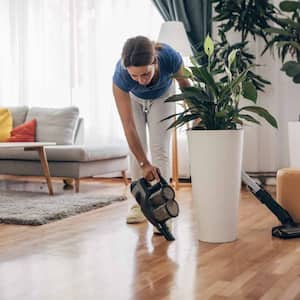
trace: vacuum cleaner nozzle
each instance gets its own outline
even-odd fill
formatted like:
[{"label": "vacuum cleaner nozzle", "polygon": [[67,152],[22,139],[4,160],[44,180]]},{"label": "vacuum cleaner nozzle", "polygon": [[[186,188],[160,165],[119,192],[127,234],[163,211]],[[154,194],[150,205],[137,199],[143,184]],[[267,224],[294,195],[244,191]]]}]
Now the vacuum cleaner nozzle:
[{"label": "vacuum cleaner nozzle", "polygon": [[272,228],[272,235],[279,238],[284,239],[299,238],[300,236],[300,224],[296,224],[292,225],[283,225],[277,226]]}]

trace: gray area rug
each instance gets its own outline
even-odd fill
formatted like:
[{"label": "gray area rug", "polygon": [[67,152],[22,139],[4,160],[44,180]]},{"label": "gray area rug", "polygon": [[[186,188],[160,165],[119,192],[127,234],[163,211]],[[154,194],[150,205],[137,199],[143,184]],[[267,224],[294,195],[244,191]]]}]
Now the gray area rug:
[{"label": "gray area rug", "polygon": [[101,195],[101,193],[82,193],[74,194],[68,193],[51,196],[44,193],[34,192],[6,191],[0,191],[0,223],[30,225],[40,225],[44,224],[98,208],[109,205],[116,201],[122,201],[126,199],[126,196],[114,195]]}]

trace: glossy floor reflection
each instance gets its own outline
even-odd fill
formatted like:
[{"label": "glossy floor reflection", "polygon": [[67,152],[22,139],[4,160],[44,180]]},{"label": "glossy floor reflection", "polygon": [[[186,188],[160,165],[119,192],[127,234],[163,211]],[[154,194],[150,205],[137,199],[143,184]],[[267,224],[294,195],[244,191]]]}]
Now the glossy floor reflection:
[{"label": "glossy floor reflection", "polygon": [[[211,299],[215,300],[228,299],[300,299],[300,240],[283,241],[271,237],[271,227],[277,224],[276,218],[262,205],[246,191],[241,192],[239,236],[235,242],[223,244],[210,244],[197,241],[196,236],[190,187],[185,187],[178,190],[176,198],[180,205],[181,213],[174,223],[175,242],[167,242],[163,237],[153,236],[152,227],[146,223],[128,226],[125,221],[127,210],[133,200],[129,200],[42,226],[21,226],[0,224],[0,300],[28,299],[32,300],[64,299],[68,300],[121,299],[152,299]],[[82,183],[81,191],[126,192],[122,181],[101,180],[97,182],[88,182]],[[27,182],[1,181],[0,190],[11,189],[20,189],[38,191],[45,189],[42,182]],[[62,182],[54,182],[54,189],[58,191],[62,188]]]}]

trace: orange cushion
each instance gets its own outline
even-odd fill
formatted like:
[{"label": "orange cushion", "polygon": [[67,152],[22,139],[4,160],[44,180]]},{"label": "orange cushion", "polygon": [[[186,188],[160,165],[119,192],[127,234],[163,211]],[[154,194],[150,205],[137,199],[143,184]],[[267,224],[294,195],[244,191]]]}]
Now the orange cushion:
[{"label": "orange cushion", "polygon": [[11,136],[5,141],[10,142],[35,142],[36,136],[36,127],[37,123],[36,119],[33,119],[29,121],[16,127],[11,131]]},{"label": "orange cushion", "polygon": [[287,210],[294,220],[295,222],[300,223],[300,200],[299,202],[300,186],[299,184],[300,180],[300,169],[292,168],[283,168],[278,170],[276,178],[276,199],[283,207],[283,208]]},{"label": "orange cushion", "polygon": [[13,123],[12,116],[9,110],[4,108],[0,108],[0,142],[5,142],[7,138],[9,138],[11,130],[12,130]]}]

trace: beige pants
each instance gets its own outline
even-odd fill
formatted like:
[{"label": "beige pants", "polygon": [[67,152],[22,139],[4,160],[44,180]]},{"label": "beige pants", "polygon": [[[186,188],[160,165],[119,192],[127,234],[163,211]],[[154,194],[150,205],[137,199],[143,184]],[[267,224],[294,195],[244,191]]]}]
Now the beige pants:
[{"label": "beige pants", "polygon": [[[168,126],[172,123],[173,119],[161,122],[162,119],[174,113],[175,113],[175,103],[166,103],[164,102],[169,96],[174,95],[176,90],[174,81],[169,89],[160,97],[156,99],[147,100],[139,98],[130,92],[132,107],[135,123],[139,137],[145,152],[153,165],[159,168],[164,178],[168,181],[170,178],[170,149],[171,129],[167,130]],[[130,172],[132,180],[136,180],[142,177],[142,170],[133,154],[131,152],[130,159]]]}]

